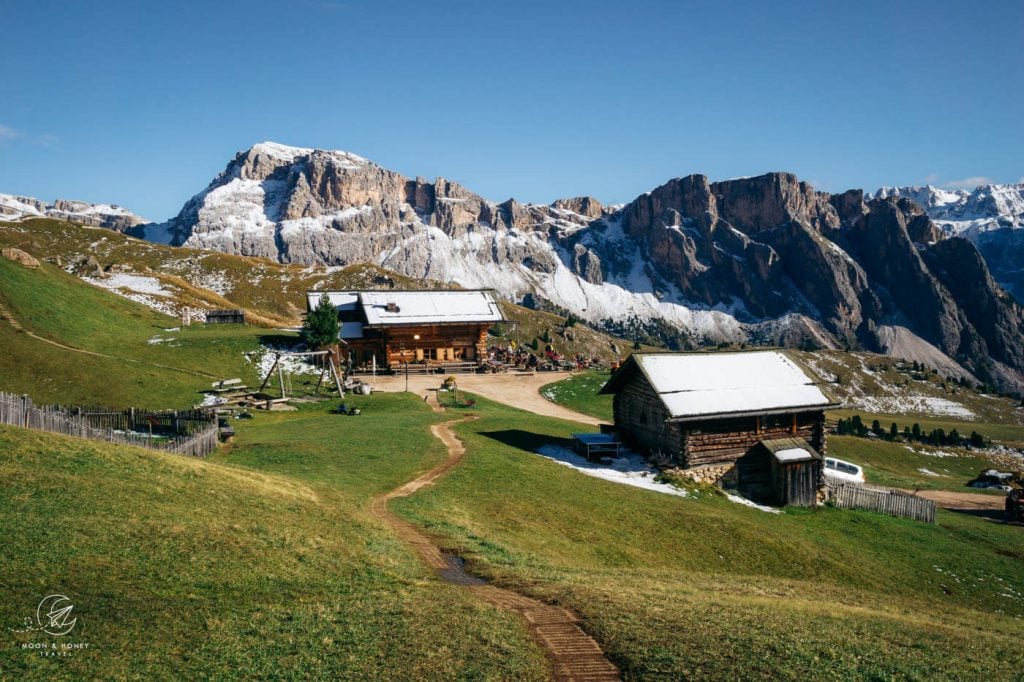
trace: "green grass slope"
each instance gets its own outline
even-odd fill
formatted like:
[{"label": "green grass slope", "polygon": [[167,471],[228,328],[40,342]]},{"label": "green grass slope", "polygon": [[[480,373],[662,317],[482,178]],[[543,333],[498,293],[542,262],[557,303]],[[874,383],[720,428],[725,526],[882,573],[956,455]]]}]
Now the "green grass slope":
[{"label": "green grass slope", "polygon": [[213,379],[239,377],[250,383],[257,380],[255,366],[245,360],[244,353],[258,349],[261,339],[290,334],[240,325],[195,325],[170,333],[180,322],[138,303],[90,285],[45,262],[39,269],[29,269],[0,257],[0,301],[24,329],[56,343],[104,355],[83,353],[49,344],[20,331],[6,321],[0,319],[0,390],[29,394],[37,403],[98,404],[114,406],[137,405],[161,408],[186,407],[202,400],[201,390],[208,389]]},{"label": "green grass slope", "polygon": [[735,504],[710,493],[687,500],[590,478],[532,454],[541,443],[566,436],[575,425],[530,415],[478,399],[481,419],[457,427],[469,451],[464,463],[431,488],[395,505],[410,519],[431,529],[469,558],[474,569],[495,580],[572,607],[627,674],[639,678],[749,679],[769,676],[784,679],[908,678],[925,679],[1008,678],[1017,673],[1024,614],[1024,538],[1018,529],[943,512],[934,526],[860,512],[792,510],[776,516]]},{"label": "green grass slope", "polygon": [[[67,658],[45,658],[21,645],[57,639],[42,634],[9,632],[0,665],[4,679],[392,679],[399,674],[410,679],[544,679],[548,664],[514,616],[476,602],[464,589],[435,580],[408,549],[366,513],[371,496],[416,476],[444,456],[426,429],[436,417],[414,397],[374,395],[360,419],[327,415],[324,407],[240,421],[237,445],[210,462],[0,427],[0,524],[5,529],[0,549],[0,622],[16,630],[44,595],[57,592],[71,598],[80,623],[63,639],[91,645]],[[393,440],[379,437],[400,418],[406,427]]]}]

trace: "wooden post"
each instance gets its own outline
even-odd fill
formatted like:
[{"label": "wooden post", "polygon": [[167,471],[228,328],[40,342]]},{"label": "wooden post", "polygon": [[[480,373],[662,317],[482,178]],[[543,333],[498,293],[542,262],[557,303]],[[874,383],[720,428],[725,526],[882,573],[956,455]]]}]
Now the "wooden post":
[{"label": "wooden post", "polygon": [[283,375],[283,369],[281,363],[277,363],[278,375],[281,391],[281,398],[287,398],[286,394]]},{"label": "wooden post", "polygon": [[332,357],[328,354],[328,361],[331,373],[333,374],[337,388],[339,393],[339,397],[344,397],[344,390],[338,373],[335,367]]},{"label": "wooden post", "polygon": [[260,392],[262,392],[266,386],[278,365],[281,356],[280,353],[277,353],[274,362],[267,375],[264,379],[259,389]]}]

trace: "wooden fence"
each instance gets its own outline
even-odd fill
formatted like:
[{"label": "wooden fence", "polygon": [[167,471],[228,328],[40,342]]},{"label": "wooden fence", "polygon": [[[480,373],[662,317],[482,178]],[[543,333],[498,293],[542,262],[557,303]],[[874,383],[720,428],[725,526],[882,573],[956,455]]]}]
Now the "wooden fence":
[{"label": "wooden fence", "polygon": [[0,423],[72,436],[149,448],[177,454],[200,457],[207,456],[216,449],[218,441],[218,422],[215,414],[199,410],[165,411],[158,412],[132,408],[122,411],[113,411],[101,408],[54,406],[35,406],[29,397],[0,392]]},{"label": "wooden fence", "polygon": [[867,510],[929,523],[935,523],[936,505],[934,501],[918,497],[906,492],[892,489],[882,489],[849,484],[830,487],[830,498],[837,508]]}]

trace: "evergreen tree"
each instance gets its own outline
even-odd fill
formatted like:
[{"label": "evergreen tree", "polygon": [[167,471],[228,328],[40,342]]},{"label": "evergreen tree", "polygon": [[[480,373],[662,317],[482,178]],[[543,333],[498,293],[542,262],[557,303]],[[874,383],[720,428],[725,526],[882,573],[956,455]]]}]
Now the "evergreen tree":
[{"label": "evergreen tree", "polygon": [[899,430],[897,424],[893,422],[890,428],[890,439],[895,440],[899,434]]},{"label": "evergreen tree", "polygon": [[873,420],[871,430],[876,435],[882,435],[882,428],[879,420]]},{"label": "evergreen tree", "polygon": [[340,328],[337,310],[325,293],[320,299],[316,307],[307,316],[301,331],[301,338],[307,347],[318,350],[334,345],[338,342]]},{"label": "evergreen tree", "polygon": [[952,445],[960,445],[961,437],[957,430],[954,427],[948,435],[948,442]]},{"label": "evergreen tree", "polygon": [[909,426],[904,426],[903,435],[903,436],[906,440],[910,440],[912,438],[912,434],[911,430]]},{"label": "evergreen tree", "polygon": [[918,423],[914,423],[912,429],[912,435],[915,440],[920,440],[922,434],[920,425]]}]

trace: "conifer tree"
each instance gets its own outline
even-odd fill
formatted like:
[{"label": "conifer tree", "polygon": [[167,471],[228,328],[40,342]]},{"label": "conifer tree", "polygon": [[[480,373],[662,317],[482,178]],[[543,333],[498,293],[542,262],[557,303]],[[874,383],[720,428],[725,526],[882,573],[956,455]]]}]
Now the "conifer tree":
[{"label": "conifer tree", "polygon": [[320,299],[317,306],[307,316],[301,332],[301,338],[307,347],[318,350],[336,344],[338,340],[340,329],[337,310],[325,293]]}]

